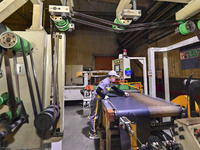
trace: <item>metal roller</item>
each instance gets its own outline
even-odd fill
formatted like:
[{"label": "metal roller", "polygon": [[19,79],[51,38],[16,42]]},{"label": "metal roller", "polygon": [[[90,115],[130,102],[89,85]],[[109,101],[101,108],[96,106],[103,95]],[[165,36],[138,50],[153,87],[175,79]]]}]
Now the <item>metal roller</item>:
[{"label": "metal roller", "polygon": [[194,22],[193,22],[189,20],[184,23],[180,24],[179,29],[179,30],[182,35],[186,35],[187,34],[195,31],[195,26]]},{"label": "metal roller", "polygon": [[38,131],[45,131],[52,130],[54,126],[54,124],[59,116],[60,112],[59,106],[55,105],[50,105],[45,109],[35,118],[34,123],[35,126]]},{"label": "metal roller", "polygon": [[[3,32],[0,36],[0,46],[1,46],[6,49],[11,49],[15,51],[16,52],[22,52],[22,49],[20,41],[20,36],[14,33],[15,32],[8,31]],[[29,43],[31,43],[26,40],[22,38],[24,45],[26,54],[27,53],[29,53],[28,43]],[[33,48],[31,44],[30,44],[31,48],[32,51],[32,47]]]},{"label": "metal roller", "polygon": [[69,20],[68,19],[64,19],[61,17],[53,16],[51,17],[50,15],[50,17],[53,21],[55,24],[55,25],[59,31],[67,31],[69,28]]}]

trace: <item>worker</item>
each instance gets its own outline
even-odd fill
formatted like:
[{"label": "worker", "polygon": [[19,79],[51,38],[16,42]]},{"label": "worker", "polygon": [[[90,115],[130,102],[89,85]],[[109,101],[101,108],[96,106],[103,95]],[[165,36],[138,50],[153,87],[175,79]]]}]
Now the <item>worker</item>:
[{"label": "worker", "polygon": [[129,93],[125,92],[124,92],[116,87],[114,84],[115,80],[116,82],[116,77],[118,77],[117,73],[114,71],[110,71],[107,75],[107,77],[100,82],[97,87],[93,93],[91,100],[91,106],[90,123],[90,127],[89,138],[95,140],[95,139],[99,139],[99,135],[97,133],[97,127],[99,119],[99,117],[101,109],[101,100],[104,99],[109,99],[109,96],[108,98],[107,94],[111,87],[114,91],[115,91],[121,95],[129,96]]}]

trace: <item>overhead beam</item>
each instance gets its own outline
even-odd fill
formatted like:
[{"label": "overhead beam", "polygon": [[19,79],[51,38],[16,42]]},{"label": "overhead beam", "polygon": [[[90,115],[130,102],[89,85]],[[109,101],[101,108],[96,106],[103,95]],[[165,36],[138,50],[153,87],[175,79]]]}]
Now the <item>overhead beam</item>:
[{"label": "overhead beam", "polygon": [[30,1],[34,4],[39,4],[43,1],[39,0],[32,0]]},{"label": "overhead beam", "polygon": [[119,3],[121,1],[119,0],[102,0],[103,2],[114,3]]},{"label": "overhead beam", "polygon": [[190,19],[188,18],[192,17],[200,12],[200,0],[192,0],[191,2],[186,5],[186,6],[176,13],[176,20],[181,20]]},{"label": "overhead beam", "polygon": [[43,3],[41,0],[31,0],[31,1],[33,4],[33,8],[32,23],[32,27],[31,25],[30,30],[41,30],[43,29],[42,25],[42,21]]},{"label": "overhead beam", "polygon": [[188,3],[192,0],[154,0],[157,1],[161,1],[168,2],[181,3]]},{"label": "overhead beam", "polygon": [[12,14],[18,9],[25,4],[28,0],[5,0],[1,2],[0,3],[0,22],[2,22]]}]

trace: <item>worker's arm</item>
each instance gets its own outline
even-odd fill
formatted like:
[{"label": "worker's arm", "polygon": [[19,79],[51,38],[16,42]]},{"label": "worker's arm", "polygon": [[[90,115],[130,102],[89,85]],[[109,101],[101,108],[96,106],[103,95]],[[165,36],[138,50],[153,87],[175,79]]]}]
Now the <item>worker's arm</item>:
[{"label": "worker's arm", "polygon": [[122,95],[124,95],[124,91],[121,90],[115,86],[110,87],[116,92]]},{"label": "worker's arm", "polygon": [[104,99],[105,97],[105,96],[102,92],[102,88],[98,87],[96,91],[99,96]]},{"label": "worker's arm", "polygon": [[121,90],[115,86],[110,87],[116,92],[120,94],[121,95],[129,96],[129,94],[128,93]]}]

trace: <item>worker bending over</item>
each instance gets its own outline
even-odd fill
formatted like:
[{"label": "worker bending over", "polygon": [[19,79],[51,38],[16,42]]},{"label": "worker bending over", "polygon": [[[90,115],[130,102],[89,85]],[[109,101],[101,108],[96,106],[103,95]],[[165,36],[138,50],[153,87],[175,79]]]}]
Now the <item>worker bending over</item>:
[{"label": "worker bending over", "polygon": [[91,100],[91,106],[90,123],[90,127],[89,138],[92,139],[99,139],[99,135],[97,133],[97,127],[99,119],[99,117],[101,109],[101,100],[104,99],[108,99],[109,97],[107,95],[108,92],[110,88],[111,88],[118,93],[122,95],[128,96],[130,95],[126,92],[124,92],[116,87],[114,84],[115,80],[116,82],[116,77],[118,77],[118,76],[115,71],[110,71],[107,75],[107,77],[101,81],[98,85],[96,89],[93,93]]}]

